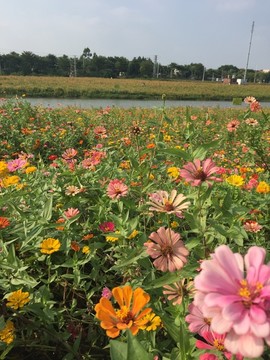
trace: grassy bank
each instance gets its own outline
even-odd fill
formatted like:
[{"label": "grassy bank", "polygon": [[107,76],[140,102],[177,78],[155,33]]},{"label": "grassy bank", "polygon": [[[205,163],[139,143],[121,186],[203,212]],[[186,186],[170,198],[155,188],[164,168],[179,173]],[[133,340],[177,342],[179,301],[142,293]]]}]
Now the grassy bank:
[{"label": "grassy bank", "polygon": [[159,99],[165,93],[167,99],[176,100],[232,100],[232,98],[243,98],[251,94],[261,101],[270,101],[270,84],[264,84],[228,85],[215,82],[183,81],[163,80],[126,79],[80,78],[48,77],[22,76],[0,76],[0,96],[4,97],[17,95],[20,96],[25,95],[28,97],[46,97],[69,98],[95,98],[128,99]]}]

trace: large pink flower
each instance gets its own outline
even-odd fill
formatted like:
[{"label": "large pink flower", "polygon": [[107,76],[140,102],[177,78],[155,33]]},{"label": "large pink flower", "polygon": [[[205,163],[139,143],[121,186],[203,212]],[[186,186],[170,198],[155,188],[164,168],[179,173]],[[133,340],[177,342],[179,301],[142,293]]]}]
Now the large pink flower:
[{"label": "large pink flower", "polygon": [[180,176],[183,178],[193,186],[198,186],[205,182],[209,185],[211,185],[211,181],[222,181],[221,179],[211,175],[219,171],[219,167],[217,167],[213,161],[209,158],[202,161],[198,159],[196,159],[192,162],[190,162],[183,166],[183,167],[180,171]]},{"label": "large pink flower", "polygon": [[112,199],[118,199],[121,197],[126,196],[128,192],[128,188],[126,184],[122,183],[124,182],[118,179],[114,179],[109,182],[107,189],[107,195]]},{"label": "large pink flower", "polygon": [[264,339],[270,346],[270,265],[264,264],[266,250],[260,247],[254,246],[250,248],[244,258],[238,253],[234,253],[225,245],[221,245],[215,251],[210,260],[203,261],[201,265],[201,271],[194,280],[196,291],[194,303],[202,309],[203,315],[207,318],[211,318],[211,330],[220,334],[227,333],[224,344],[229,351],[235,354],[239,353],[245,357],[256,358],[260,356],[264,350]]},{"label": "large pink flower", "polygon": [[156,232],[152,232],[149,237],[152,241],[144,243],[144,246],[146,246],[146,252],[155,260],[153,263],[156,268],[164,272],[168,271],[172,272],[181,269],[187,262],[187,257],[189,253],[182,240],[180,240],[180,234],[176,233],[172,230],[168,228],[160,227]]}]

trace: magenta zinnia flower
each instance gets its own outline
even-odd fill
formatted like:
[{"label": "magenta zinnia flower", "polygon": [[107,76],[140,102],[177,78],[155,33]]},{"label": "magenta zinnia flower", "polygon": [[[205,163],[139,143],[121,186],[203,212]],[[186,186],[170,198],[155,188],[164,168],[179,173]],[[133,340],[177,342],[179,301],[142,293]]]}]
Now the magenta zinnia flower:
[{"label": "magenta zinnia flower", "polygon": [[100,224],[99,227],[101,231],[106,232],[113,232],[115,229],[115,224],[112,222],[104,222]]},{"label": "magenta zinnia flower", "polygon": [[109,182],[107,189],[107,195],[112,199],[119,199],[119,198],[127,195],[128,191],[128,187],[122,181],[118,179],[114,179]]},{"label": "magenta zinnia flower", "polygon": [[182,240],[180,240],[180,234],[176,233],[172,230],[168,228],[160,227],[156,232],[152,232],[149,237],[153,242],[147,242],[143,244],[146,246],[146,251],[150,257],[156,260],[153,263],[156,268],[164,272],[168,271],[172,272],[181,269],[187,262],[187,257],[189,253]]},{"label": "magenta zinnia flower", "polygon": [[195,283],[196,293],[194,302],[201,307],[204,317],[211,318],[211,330],[220,334],[226,334],[224,344],[226,349],[234,354],[240,353],[243,357],[256,358],[262,355],[264,348],[264,340],[270,346],[270,265],[264,264],[266,252],[263,248],[255,246],[250,248],[244,258],[238,253],[234,254],[227,245],[221,245],[215,251],[210,260],[203,261],[201,265],[201,271],[195,279]]},{"label": "magenta zinnia flower", "polygon": [[202,161],[198,159],[196,159],[192,162],[190,162],[183,166],[183,169],[180,170],[180,174],[182,178],[193,186],[198,186],[205,182],[209,185],[211,185],[211,181],[222,181],[221,179],[211,175],[219,171],[219,167],[217,167],[213,161],[209,158],[208,158]]},{"label": "magenta zinnia flower", "polygon": [[183,210],[187,209],[190,203],[189,201],[183,202],[187,199],[186,198],[183,194],[178,194],[177,196],[177,191],[173,189],[169,195],[167,191],[160,190],[156,192],[149,195],[149,197],[150,201],[148,203],[150,206],[149,210],[153,211],[164,212],[170,214],[174,213],[179,215],[180,214],[181,215]]}]

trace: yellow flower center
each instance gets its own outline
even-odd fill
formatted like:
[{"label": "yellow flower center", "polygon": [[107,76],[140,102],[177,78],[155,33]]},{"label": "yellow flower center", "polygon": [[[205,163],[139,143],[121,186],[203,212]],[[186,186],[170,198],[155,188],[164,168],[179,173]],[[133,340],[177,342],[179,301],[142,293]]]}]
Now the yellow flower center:
[{"label": "yellow flower center", "polygon": [[253,286],[252,286],[249,284],[248,284],[247,280],[244,279],[240,281],[240,284],[241,286],[238,292],[238,293],[242,299],[242,303],[243,303],[245,307],[250,307],[254,299],[258,296],[259,296],[260,292],[261,291],[263,287],[262,283],[258,282]]},{"label": "yellow flower center", "polygon": [[221,340],[215,339],[213,343],[214,347],[218,350],[220,351],[224,351],[225,349],[225,348],[222,342],[219,341]]},{"label": "yellow flower center", "polygon": [[133,316],[131,312],[130,312],[128,307],[124,305],[118,310],[116,310],[116,314],[119,320],[124,323],[128,324],[131,321],[129,320],[133,320]]}]

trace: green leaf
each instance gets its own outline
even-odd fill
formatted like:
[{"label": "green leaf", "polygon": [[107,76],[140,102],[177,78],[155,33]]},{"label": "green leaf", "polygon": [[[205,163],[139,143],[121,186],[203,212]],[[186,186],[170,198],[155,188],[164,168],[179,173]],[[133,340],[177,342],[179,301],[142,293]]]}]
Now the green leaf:
[{"label": "green leaf", "polygon": [[129,257],[123,261],[122,261],[116,265],[113,266],[109,269],[112,270],[118,269],[120,268],[131,265],[139,259],[148,256],[145,252],[145,249],[141,249],[138,253],[138,251],[136,248],[134,251],[130,253]]},{"label": "green leaf", "polygon": [[153,356],[149,354],[137,339],[136,337],[132,335],[132,334],[129,330],[127,331],[128,335],[128,344],[127,359],[130,360],[152,360],[153,358]]},{"label": "green leaf", "polygon": [[158,154],[165,154],[169,155],[176,156],[183,159],[187,161],[190,161],[191,159],[190,154],[187,152],[183,150],[175,148],[171,148],[169,149],[160,149],[158,152]]},{"label": "green leaf", "polygon": [[216,140],[199,146],[194,150],[192,154],[193,158],[194,159],[198,159],[202,160],[205,159],[206,156],[209,149],[216,149],[219,145],[220,147],[220,140]]},{"label": "green leaf", "polygon": [[175,273],[167,273],[161,277],[152,281],[150,282],[152,283],[145,284],[144,289],[147,290],[159,288],[163,286],[164,285],[170,284],[180,280],[180,276],[178,272],[173,272]]},{"label": "green leaf", "polygon": [[181,336],[179,328],[171,319],[166,316],[160,316],[162,321],[163,325],[171,337],[175,342],[175,343],[179,343],[181,340]]},{"label": "green leaf", "polygon": [[117,340],[111,340],[110,343],[110,354],[111,360],[128,360],[127,355],[127,344],[119,341]]},{"label": "green leaf", "polygon": [[42,212],[41,213],[42,218],[46,220],[47,221],[49,221],[51,219],[52,215],[53,196],[50,196],[47,200],[44,206],[44,208]]}]

